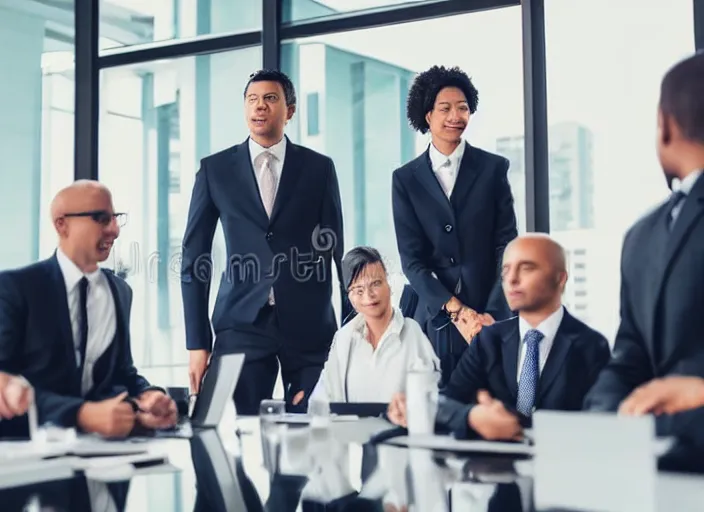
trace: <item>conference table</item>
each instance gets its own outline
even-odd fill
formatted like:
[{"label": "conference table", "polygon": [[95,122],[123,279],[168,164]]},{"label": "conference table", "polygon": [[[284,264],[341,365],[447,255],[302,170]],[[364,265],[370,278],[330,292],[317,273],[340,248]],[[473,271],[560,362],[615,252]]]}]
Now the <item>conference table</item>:
[{"label": "conference table", "polygon": [[[590,509],[579,506],[540,508],[534,502],[535,477],[530,455],[519,453],[476,453],[393,445],[394,439],[369,442],[393,426],[380,418],[351,419],[333,422],[320,428],[301,423],[262,423],[257,417],[232,418],[224,419],[218,428],[198,431],[184,438],[136,438],[117,444],[145,451],[139,462],[121,467],[99,464],[63,477],[43,478],[39,471],[31,483],[18,483],[0,488],[0,510],[111,511],[324,511],[479,511],[516,512]],[[655,510],[677,511],[704,510],[704,476],[662,470],[658,473]],[[599,488],[591,489],[585,482],[585,493],[599,493]]]}]

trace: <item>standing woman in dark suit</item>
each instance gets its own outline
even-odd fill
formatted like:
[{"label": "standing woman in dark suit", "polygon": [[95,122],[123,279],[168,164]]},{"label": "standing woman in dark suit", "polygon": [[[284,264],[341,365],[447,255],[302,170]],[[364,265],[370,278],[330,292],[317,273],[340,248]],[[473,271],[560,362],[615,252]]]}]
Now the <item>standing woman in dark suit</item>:
[{"label": "standing woman in dark suit", "polygon": [[509,163],[507,159],[472,146],[461,137],[478,106],[478,92],[467,75],[460,69],[435,66],[417,76],[409,92],[407,114],[411,127],[422,133],[431,132],[431,143],[425,152],[393,173],[393,213],[398,246],[403,270],[419,299],[414,318],[424,327],[440,359],[442,368],[442,386],[446,382],[468,343],[481,327],[511,316],[500,286],[501,264],[504,248],[517,234],[516,219],[507,175]]}]

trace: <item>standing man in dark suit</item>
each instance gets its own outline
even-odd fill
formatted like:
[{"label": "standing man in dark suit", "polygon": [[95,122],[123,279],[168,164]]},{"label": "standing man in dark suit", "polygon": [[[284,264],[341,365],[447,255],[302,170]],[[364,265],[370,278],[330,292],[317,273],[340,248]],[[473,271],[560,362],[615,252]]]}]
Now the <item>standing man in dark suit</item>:
[{"label": "standing man in dark suit", "polygon": [[[627,414],[660,413],[663,409],[638,406],[639,400],[626,400],[636,389],[652,380],[677,375],[704,376],[704,180],[701,176],[704,169],[704,53],[699,53],[679,63],[669,70],[662,81],[659,105],[657,151],[668,185],[675,190],[670,199],[639,220],[626,234],[623,243],[621,270],[621,321],[616,337],[613,358],[585,400],[585,407],[590,410],[617,411]],[[694,410],[677,414],[660,416],[657,421],[660,435],[678,435],[689,423]]]},{"label": "standing man in dark suit", "polygon": [[[176,404],[159,388],[152,387],[135,369],[131,356],[129,322],[132,299],[131,288],[112,272],[99,268],[98,263],[107,260],[125,214],[115,214],[110,192],[95,181],[78,181],[60,192],[52,202],[51,215],[60,240],[53,257],[29,266],[0,273],[0,371],[22,375],[33,386],[39,424],[50,423],[65,427],[74,427],[112,437],[128,435],[136,423],[148,428],[161,428],[176,424]],[[26,416],[8,427],[2,424],[3,435],[27,436],[28,432]]]},{"label": "standing man in dark suit", "polygon": [[397,240],[403,271],[419,298],[415,316],[434,345],[442,366],[442,383],[446,382],[468,343],[482,326],[511,316],[502,293],[499,280],[503,249],[517,234],[512,194],[508,182],[508,160],[468,144],[461,138],[471,116],[477,109],[478,93],[468,76],[459,69],[434,66],[417,77],[409,92],[407,113],[411,126],[422,133],[431,132],[432,141],[427,151],[393,173],[393,213]]},{"label": "standing man in dark suit", "polygon": [[[331,159],[304,147],[293,144],[284,134],[285,124],[294,116],[296,101],[294,88],[289,78],[281,72],[264,70],[253,74],[244,89],[245,115],[251,136],[242,143],[203,159],[195,180],[183,244],[182,289],[186,328],[187,348],[190,352],[189,374],[192,392],[197,392],[210,356],[238,352],[246,354],[245,364],[234,394],[238,414],[257,414],[260,401],[272,397],[280,363],[288,410],[305,410],[307,399],[318,379],[337,325],[331,301],[332,265],[336,265],[340,282],[340,265],[344,249],[341,202],[336,173]],[[227,265],[220,286],[212,321],[216,339],[213,345],[208,308],[208,296],[212,270],[211,253],[213,237],[218,219],[222,223],[227,249]]]},{"label": "standing man in dark suit", "polygon": [[[478,435],[491,440],[510,440],[522,436],[522,426],[528,425],[535,409],[581,410],[584,397],[609,359],[611,350],[603,336],[569,314],[561,302],[567,276],[564,251],[556,242],[541,233],[518,237],[507,246],[503,259],[503,287],[509,306],[519,313],[517,317],[483,328],[465,351],[446,388],[441,391],[443,396],[438,409],[437,424],[448,427],[459,437]],[[390,406],[389,418],[396,422],[405,420],[403,397],[396,397]]]}]

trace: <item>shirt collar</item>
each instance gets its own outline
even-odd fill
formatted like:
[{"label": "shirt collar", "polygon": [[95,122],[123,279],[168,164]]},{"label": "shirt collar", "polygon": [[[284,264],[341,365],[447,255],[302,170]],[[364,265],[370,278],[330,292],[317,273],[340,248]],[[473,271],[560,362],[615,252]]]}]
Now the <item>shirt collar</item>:
[{"label": "shirt collar", "polygon": [[679,186],[677,190],[682,192],[686,195],[690,195],[689,194],[696,183],[701,174],[702,174],[703,170],[696,170],[691,172],[688,176],[679,182]]},{"label": "shirt collar", "polygon": [[429,146],[429,151],[432,169],[436,172],[450,160],[451,166],[455,169],[459,168],[459,163],[461,162],[465,149],[466,143],[462,141],[453,152],[448,156],[441,153],[431,142]]},{"label": "shirt collar", "polygon": [[[561,305],[558,309],[539,324],[535,329],[542,333],[545,338],[553,339],[555,336],[564,316],[564,307]],[[523,341],[527,332],[533,328],[528,322],[519,315],[519,332],[521,341]]]},{"label": "shirt collar", "polygon": [[284,135],[280,141],[268,148],[265,148],[259,144],[250,137],[249,140],[249,149],[251,157],[253,161],[262,153],[266,151],[270,153],[280,162],[284,161],[287,139]]},{"label": "shirt collar", "polygon": [[[398,308],[394,308],[391,320],[389,325],[379,341],[385,338],[389,335],[400,335],[402,329],[404,325],[404,316]],[[354,332],[360,336],[365,340],[367,340],[367,326],[363,315],[359,314],[349,322]]]},{"label": "shirt collar", "polygon": [[101,272],[99,268],[92,273],[84,274],[72,260],[58,247],[56,253],[57,260],[65,281],[67,292],[69,293],[74,289],[81,279],[85,276],[92,285],[95,281],[100,278]]}]

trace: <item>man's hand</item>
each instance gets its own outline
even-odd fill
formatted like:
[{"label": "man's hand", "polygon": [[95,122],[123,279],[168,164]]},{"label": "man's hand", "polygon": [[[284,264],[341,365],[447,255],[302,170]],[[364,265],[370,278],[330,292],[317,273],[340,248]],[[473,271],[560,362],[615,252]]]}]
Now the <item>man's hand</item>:
[{"label": "man's hand", "polygon": [[470,427],[484,438],[488,440],[522,440],[522,430],[517,416],[507,411],[501,401],[493,399],[488,392],[484,390],[480,390],[477,395],[478,404],[472,407],[468,416],[468,423]]},{"label": "man's hand", "polygon": [[33,399],[33,389],[24,378],[0,372],[0,418],[5,419],[10,419],[14,417],[24,415],[27,411]]},{"label": "man's hand", "polygon": [[697,408],[704,406],[704,379],[697,377],[674,376],[653,380],[634,390],[621,404],[619,408],[620,414],[637,416],[652,413],[657,415],[664,414],[672,414]]},{"label": "man's hand", "polygon": [[404,427],[407,427],[406,407],[406,398],[404,393],[395,393],[392,397],[387,410],[387,415],[389,419],[393,424]]},{"label": "man's hand", "polygon": [[137,398],[136,402],[140,410],[137,415],[137,421],[143,426],[150,429],[162,429],[171,427],[176,424],[178,417],[178,412],[177,407],[173,399],[159,390],[149,390],[144,392]]},{"label": "man's hand", "polygon": [[474,310],[464,307],[461,310],[457,318],[453,322],[456,327],[465,340],[470,343],[474,337],[481,331],[482,325],[481,316],[477,314]]},{"label": "man's hand", "polygon": [[193,395],[199,393],[202,379],[208,364],[210,354],[207,350],[202,349],[198,350],[189,350],[189,371],[190,391]]},{"label": "man's hand", "polygon": [[177,410],[176,405],[173,399],[159,390],[148,390],[139,395],[139,396],[136,400],[137,404],[142,411],[158,416],[167,416],[173,411]]},{"label": "man's hand", "polygon": [[124,401],[127,396],[127,392],[123,392],[115,397],[98,402],[87,402],[82,405],[78,412],[78,424],[84,431],[92,433],[97,433],[106,437],[125,437],[133,430],[135,419],[135,414],[131,403]]}]

